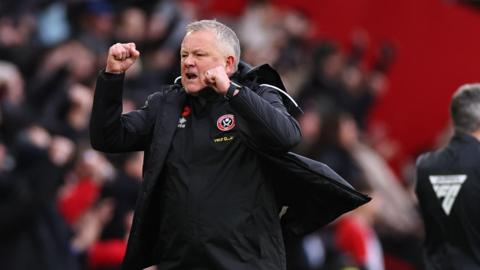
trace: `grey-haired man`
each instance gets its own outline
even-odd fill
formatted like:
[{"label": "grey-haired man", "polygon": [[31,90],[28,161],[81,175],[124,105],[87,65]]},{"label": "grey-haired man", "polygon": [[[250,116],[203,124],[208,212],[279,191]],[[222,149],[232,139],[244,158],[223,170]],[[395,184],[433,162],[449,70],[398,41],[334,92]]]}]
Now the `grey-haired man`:
[{"label": "grey-haired man", "polygon": [[480,84],[467,84],[460,87],[453,96],[450,108],[455,134],[446,147],[433,152],[427,153],[419,157],[417,164],[417,179],[416,192],[424,220],[426,237],[425,242],[425,249],[427,269],[456,269],[461,270],[480,269],[480,114]]},{"label": "grey-haired man", "polygon": [[[286,93],[277,73],[266,65],[248,72],[239,64],[240,48],[238,39],[231,29],[216,21],[204,20],[189,24],[181,46],[181,80],[151,95],[142,109],[122,114],[122,94],[124,73],[140,55],[133,43],[113,45],[109,50],[106,68],[98,77],[90,125],[91,143],[95,149],[106,152],[145,151],[144,179],[138,200],[123,267],[125,269],[140,269],[157,264],[160,270],[179,269],[273,269],[286,269],[285,251],[282,233],[291,232],[297,235],[308,233],[329,222],[341,214],[367,202],[368,198],[352,189],[345,181],[326,166],[287,152],[301,139],[298,123],[289,113],[284,104],[295,103]],[[279,87],[263,83],[269,76]],[[288,211],[279,216],[284,205],[288,205]],[[233,81],[243,81],[248,84],[239,85]],[[252,79],[251,74],[263,74]]]}]

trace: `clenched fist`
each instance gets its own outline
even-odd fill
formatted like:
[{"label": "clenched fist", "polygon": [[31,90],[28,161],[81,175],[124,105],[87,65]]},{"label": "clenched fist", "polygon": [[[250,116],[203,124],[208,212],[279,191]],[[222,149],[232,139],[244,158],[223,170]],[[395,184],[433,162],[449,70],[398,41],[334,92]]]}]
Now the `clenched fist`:
[{"label": "clenched fist", "polygon": [[230,80],[227,74],[224,66],[217,66],[206,71],[204,75],[204,80],[205,84],[211,86],[214,90],[220,94],[225,95],[227,91],[230,84]]},{"label": "clenched fist", "polygon": [[105,71],[109,73],[122,73],[126,71],[138,58],[140,53],[136,48],[135,43],[116,43],[109,48],[107,59],[107,65]]}]

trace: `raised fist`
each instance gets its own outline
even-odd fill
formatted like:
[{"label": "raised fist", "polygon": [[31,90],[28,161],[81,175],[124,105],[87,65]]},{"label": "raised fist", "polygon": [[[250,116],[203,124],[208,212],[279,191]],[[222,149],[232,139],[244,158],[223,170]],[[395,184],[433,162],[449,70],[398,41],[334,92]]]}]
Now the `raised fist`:
[{"label": "raised fist", "polygon": [[140,52],[136,50],[136,47],[134,43],[116,43],[109,48],[107,59],[107,65],[105,71],[109,73],[122,73],[126,71],[138,58],[140,54]]},{"label": "raised fist", "polygon": [[224,95],[227,91],[230,84],[230,80],[227,74],[224,66],[217,66],[206,71],[204,75],[204,83],[212,87],[217,92]]}]

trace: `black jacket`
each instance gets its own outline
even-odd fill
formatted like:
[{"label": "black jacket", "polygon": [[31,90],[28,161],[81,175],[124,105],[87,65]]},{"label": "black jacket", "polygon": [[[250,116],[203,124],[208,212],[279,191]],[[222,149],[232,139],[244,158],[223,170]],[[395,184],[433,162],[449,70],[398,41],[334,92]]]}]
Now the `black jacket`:
[{"label": "black jacket", "polygon": [[424,154],[419,157],[417,163],[417,177],[416,192],[419,202],[425,226],[426,237],[425,241],[426,257],[428,269],[460,269],[464,270],[475,269],[480,269],[480,146],[480,142],[475,138],[466,134],[456,133],[447,146],[437,151]]},{"label": "black jacket", "polygon": [[[245,87],[230,103],[247,124],[243,125],[239,124],[240,134],[247,145],[259,154],[270,168],[275,182],[279,206],[286,205],[289,209],[282,219],[284,228],[298,235],[310,232],[331,221],[340,215],[368,201],[368,197],[358,193],[340,177],[326,166],[291,153],[285,152],[298,141],[298,127],[291,116],[277,108]],[[104,73],[99,76],[96,89],[91,121],[91,141],[94,148],[102,151],[115,152],[145,150],[144,179],[136,208],[133,225],[124,262],[124,269],[139,269],[156,263],[153,252],[158,231],[155,226],[159,213],[152,194],[160,175],[177,126],[178,117],[185,100],[185,92],[179,85],[172,85],[150,96],[143,109],[122,115],[121,92],[124,76],[112,76]],[[259,135],[273,131],[278,131],[274,135],[278,140],[267,143],[269,147],[264,147],[263,141],[257,140]],[[264,115],[270,120],[268,128],[260,123]]]}]

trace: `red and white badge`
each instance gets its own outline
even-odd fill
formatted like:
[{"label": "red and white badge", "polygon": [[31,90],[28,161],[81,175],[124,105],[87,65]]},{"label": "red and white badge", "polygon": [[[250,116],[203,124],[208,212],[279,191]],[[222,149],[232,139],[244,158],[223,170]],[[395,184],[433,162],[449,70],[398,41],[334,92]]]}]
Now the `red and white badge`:
[{"label": "red and white badge", "polygon": [[230,114],[226,114],[221,116],[220,116],[217,121],[217,128],[221,131],[228,131],[234,128],[235,126],[235,119],[234,115]]}]

